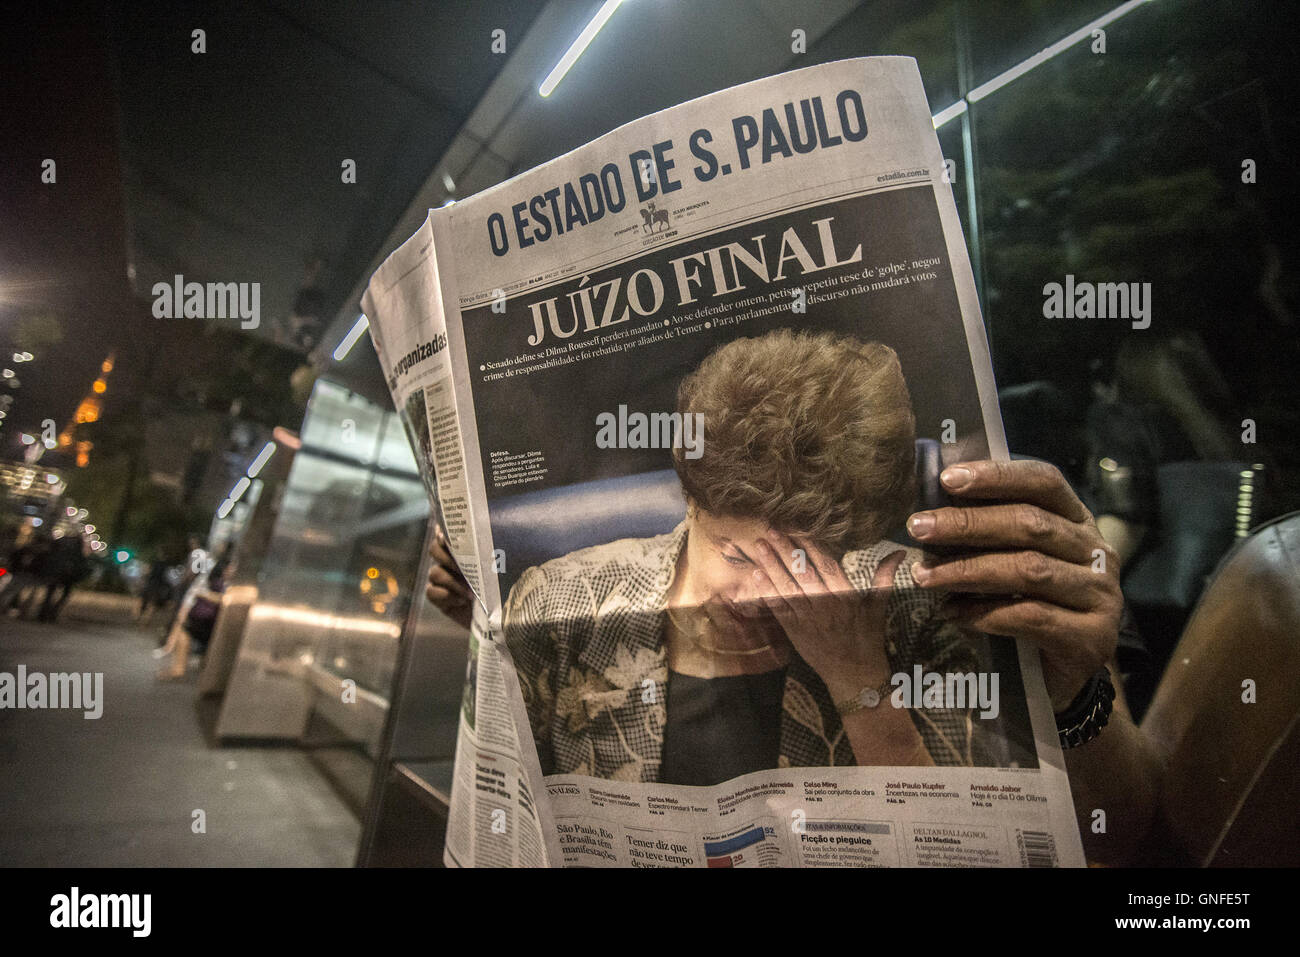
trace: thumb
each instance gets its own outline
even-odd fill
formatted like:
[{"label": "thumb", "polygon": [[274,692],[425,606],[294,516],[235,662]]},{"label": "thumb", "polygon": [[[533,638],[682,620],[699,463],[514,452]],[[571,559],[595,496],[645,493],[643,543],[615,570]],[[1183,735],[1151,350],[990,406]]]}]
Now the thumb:
[{"label": "thumb", "polygon": [[872,580],[872,593],[878,593],[887,592],[892,589],[895,573],[906,557],[906,551],[900,550],[890,554],[879,564]]}]

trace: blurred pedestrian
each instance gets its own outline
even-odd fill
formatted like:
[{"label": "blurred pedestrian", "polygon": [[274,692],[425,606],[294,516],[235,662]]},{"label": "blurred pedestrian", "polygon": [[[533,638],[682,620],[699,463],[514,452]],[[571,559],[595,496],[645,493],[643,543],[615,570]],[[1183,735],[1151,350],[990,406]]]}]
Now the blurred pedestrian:
[{"label": "blurred pedestrian", "polygon": [[154,652],[155,657],[170,657],[171,661],[157,673],[160,680],[180,679],[186,675],[192,642],[199,653],[205,653],[213,631],[221,603],[228,571],[228,561],[219,560],[193,582],[188,592],[182,599],[165,645]]},{"label": "blurred pedestrian", "polygon": [[206,585],[198,594],[186,618],[185,626],[192,640],[194,648],[201,656],[205,654],[212,635],[226,586],[225,579],[227,568],[226,562],[218,562],[210,571]]},{"label": "blurred pedestrian", "polygon": [[164,607],[173,599],[173,587],[168,576],[172,567],[160,549],[149,567],[140,596],[140,602],[136,620],[142,624],[148,624],[156,611]]},{"label": "blurred pedestrian", "polygon": [[203,546],[202,540],[196,534],[187,537],[186,556],[181,572],[180,581],[173,586],[173,594],[177,599],[175,609],[166,629],[161,634],[158,647],[154,653],[155,657],[161,657],[170,652],[174,643],[172,638],[178,627],[182,625],[184,620],[183,614],[188,611],[187,602],[197,580],[207,574],[212,564],[212,559],[209,553]]},{"label": "blurred pedestrian", "polygon": [[0,616],[17,609],[19,618],[27,618],[31,605],[45,580],[44,573],[52,542],[48,535],[38,531],[12,553],[10,560],[10,580],[6,589],[0,595]]},{"label": "blurred pedestrian", "polygon": [[86,555],[86,544],[79,534],[69,533],[57,538],[53,541],[42,570],[46,588],[45,598],[39,614],[39,621],[54,623],[66,604],[74,587],[89,575],[90,565]]}]

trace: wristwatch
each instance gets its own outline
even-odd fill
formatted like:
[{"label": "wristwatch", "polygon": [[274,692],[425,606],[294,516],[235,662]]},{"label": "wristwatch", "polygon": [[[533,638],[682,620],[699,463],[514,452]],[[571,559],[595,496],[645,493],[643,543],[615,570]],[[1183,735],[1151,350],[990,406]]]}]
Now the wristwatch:
[{"label": "wristwatch", "polygon": [[875,708],[891,693],[892,685],[892,675],[876,687],[867,686],[860,690],[855,696],[837,703],[836,708],[839,714],[843,717],[865,708]]},{"label": "wristwatch", "polygon": [[1072,749],[1096,738],[1107,723],[1112,712],[1115,690],[1108,668],[1102,666],[1066,710],[1055,715],[1061,749]]}]

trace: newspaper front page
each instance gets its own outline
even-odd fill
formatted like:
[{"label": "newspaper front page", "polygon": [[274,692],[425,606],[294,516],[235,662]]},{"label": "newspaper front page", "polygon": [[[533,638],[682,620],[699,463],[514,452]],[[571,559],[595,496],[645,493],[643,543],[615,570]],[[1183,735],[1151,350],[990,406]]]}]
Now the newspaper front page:
[{"label": "newspaper front page", "polygon": [[477,596],[445,859],[451,865],[695,867],[772,866],[1082,866],[1084,854],[1036,650],[959,628],[943,616],[944,597],[918,587],[909,569],[922,555],[903,528],[912,510],[945,503],[936,475],[947,462],[1007,455],[978,302],[957,214],[915,61],[887,56],[841,61],[752,82],[649,116],[471,198],[438,210],[374,275],[364,301],[372,336],[455,558]]}]

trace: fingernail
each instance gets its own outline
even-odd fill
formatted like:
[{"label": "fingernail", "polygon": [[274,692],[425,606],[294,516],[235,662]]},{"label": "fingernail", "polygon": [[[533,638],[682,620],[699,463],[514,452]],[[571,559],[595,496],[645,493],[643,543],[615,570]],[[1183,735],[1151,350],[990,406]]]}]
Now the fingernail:
[{"label": "fingernail", "polygon": [[931,570],[923,566],[921,562],[917,561],[912,564],[910,569],[913,579],[921,585],[931,576]]},{"label": "fingernail", "polygon": [[940,477],[944,485],[957,492],[969,485],[973,477],[971,470],[963,467],[951,467],[943,471]]},{"label": "fingernail", "polygon": [[929,513],[917,513],[910,518],[909,523],[909,531],[913,538],[920,539],[926,538],[933,530],[935,526],[935,520],[933,515]]},{"label": "fingernail", "polygon": [[761,582],[763,578],[763,574],[761,570],[756,570],[752,572],[752,578],[756,581]]}]

